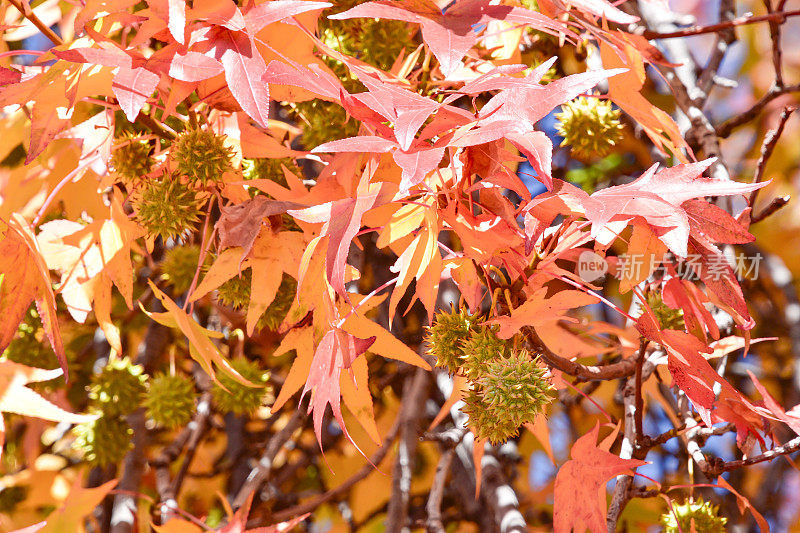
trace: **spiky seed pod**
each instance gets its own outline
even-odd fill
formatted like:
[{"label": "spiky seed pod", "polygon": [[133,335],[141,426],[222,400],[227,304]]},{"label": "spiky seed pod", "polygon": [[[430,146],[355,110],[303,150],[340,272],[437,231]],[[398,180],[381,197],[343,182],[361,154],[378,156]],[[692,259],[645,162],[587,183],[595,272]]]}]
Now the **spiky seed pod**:
[{"label": "spiky seed pod", "polygon": [[250,300],[252,275],[250,269],[244,271],[223,283],[217,290],[217,300],[223,305],[239,310],[246,308]]},{"label": "spiky seed pod", "polygon": [[[389,70],[403,49],[409,54],[417,45],[413,38],[414,30],[402,21],[370,18],[359,18],[339,20],[324,17],[319,20],[320,37],[330,47],[344,54],[356,57],[383,70]],[[365,2],[363,0],[344,0],[335,3],[329,14],[338,14]]]},{"label": "spiky seed pod", "polygon": [[666,304],[663,300],[661,292],[653,291],[648,293],[646,298],[648,306],[651,308],[662,329],[684,330],[685,324],[682,309],[673,309]]},{"label": "spiky seed pod", "polygon": [[103,414],[96,419],[78,425],[72,430],[76,436],[73,447],[82,451],[85,459],[90,465],[100,467],[120,462],[132,447],[133,431],[123,417]]},{"label": "spiky seed pod", "polygon": [[257,410],[272,394],[272,387],[267,385],[270,373],[261,369],[257,363],[244,358],[238,358],[231,361],[231,365],[241,376],[257,386],[253,387],[245,385],[221,372],[216,375],[220,383],[214,383],[211,390],[213,403],[220,413],[251,414]]},{"label": "spiky seed pod", "polygon": [[284,274],[280,285],[277,291],[274,299],[257,322],[256,329],[267,329],[273,331],[277,330],[291,307],[296,295],[297,283],[295,279],[288,275]]},{"label": "spiky seed pod", "polygon": [[620,121],[620,113],[609,101],[591,97],[579,97],[562,105],[562,111],[556,115],[558,122],[557,131],[564,139],[561,146],[571,145],[574,157],[581,159],[589,159],[606,155],[621,139],[623,128]]},{"label": "spiky seed pod", "polygon": [[553,387],[546,375],[546,369],[539,364],[537,359],[532,359],[526,350],[512,351],[509,357],[488,362],[486,370],[476,381],[483,403],[494,416],[506,418],[513,424],[517,426],[533,421],[552,400],[551,393]]},{"label": "spiky seed pod", "polygon": [[26,500],[30,491],[30,487],[25,485],[11,485],[0,489],[0,513],[10,514],[14,512],[18,505]]},{"label": "spiky seed pod", "polygon": [[518,435],[519,425],[514,423],[508,416],[498,416],[485,401],[479,391],[474,387],[467,394],[464,400],[465,404],[462,408],[463,412],[468,415],[467,425],[479,439],[488,439],[494,446]]},{"label": "spiky seed pod", "polygon": [[196,223],[200,220],[201,210],[205,200],[195,191],[178,180],[166,177],[156,180],[148,181],[139,188],[132,198],[132,202],[137,222],[146,229],[151,236],[159,236],[164,240],[176,237],[184,233],[193,231]]},{"label": "spiky seed pod", "polygon": [[23,321],[19,324],[16,334],[2,355],[11,361],[33,367],[47,369],[54,369],[60,367],[56,356],[44,334],[36,308],[32,306],[27,312]]},{"label": "spiky seed pod", "polygon": [[474,328],[466,340],[462,340],[462,351],[460,369],[461,373],[470,380],[476,380],[486,373],[490,362],[506,357],[510,351],[507,342],[499,338],[491,328],[486,327]]},{"label": "spiky seed pod", "polygon": [[[296,295],[297,282],[290,276],[283,274],[281,282],[274,299],[257,321],[256,330],[266,329],[276,330],[290,309]],[[217,298],[220,303],[237,310],[245,309],[250,303],[252,274],[250,270],[246,270],[239,276],[235,276],[224,283],[217,289]]]},{"label": "spiky seed pod", "polygon": [[152,148],[150,144],[146,141],[139,140],[132,136],[125,136],[113,151],[111,161],[111,166],[121,179],[126,186],[133,186],[139,183],[143,176],[150,172],[155,162],[151,154]]},{"label": "spiky seed pod", "polygon": [[243,169],[243,175],[245,179],[265,179],[273,181],[284,187],[288,187],[283,167],[302,179],[303,174],[300,168],[292,158],[260,158],[258,159],[246,159],[242,161]]},{"label": "spiky seed pod", "polygon": [[178,173],[188,178],[191,184],[205,187],[209,184],[221,183],[224,172],[232,170],[233,148],[224,145],[225,136],[215,134],[213,131],[196,128],[186,130],[180,134],[172,145],[170,151],[170,157],[176,164]]},{"label": "spiky seed pod", "polygon": [[709,502],[704,502],[702,497],[695,501],[687,501],[681,504],[673,503],[674,513],[669,510],[661,515],[660,522],[665,533],[677,533],[681,531],[685,533],[693,531],[700,533],[724,533],[726,529],[727,518],[718,515],[718,508]]},{"label": "spiky seed pod", "polygon": [[186,292],[190,286],[198,266],[200,254],[200,248],[196,245],[183,245],[172,247],[166,251],[160,265],[161,271],[161,278],[173,287],[175,293],[182,294]]},{"label": "spiky seed pod", "polygon": [[476,320],[463,308],[457,312],[453,307],[449,312],[441,311],[437,313],[431,326],[427,327],[426,340],[428,347],[428,354],[435,357],[437,366],[445,368],[451,373],[457,373],[462,363],[464,352],[462,346],[469,336],[472,330],[476,325]]},{"label": "spiky seed pod", "polygon": [[324,143],[335,140],[358,135],[361,123],[351,118],[349,120],[346,112],[340,104],[317,99],[307,101],[298,103],[293,106],[294,114],[299,117],[303,128],[302,143],[305,148],[310,150]]},{"label": "spiky seed pod", "polygon": [[140,406],[146,391],[147,376],[144,372],[142,365],[134,365],[128,357],[111,359],[100,373],[92,377],[92,383],[89,389],[89,397],[97,408],[101,410],[105,415],[113,416],[118,415],[123,416],[129,414]]},{"label": "spiky seed pod", "polygon": [[197,395],[192,381],[181,375],[158,374],[150,382],[145,401],[147,416],[160,426],[172,429],[186,425],[192,418],[195,408],[195,403]]}]

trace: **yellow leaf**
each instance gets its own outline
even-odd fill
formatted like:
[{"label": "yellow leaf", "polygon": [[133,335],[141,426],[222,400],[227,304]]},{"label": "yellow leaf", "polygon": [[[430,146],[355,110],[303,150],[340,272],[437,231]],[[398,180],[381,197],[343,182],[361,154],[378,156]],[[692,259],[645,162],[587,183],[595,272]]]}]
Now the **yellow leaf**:
[{"label": "yellow leaf", "polygon": [[301,328],[296,328],[289,331],[273,354],[275,356],[281,355],[291,350],[295,350],[297,354],[279,394],[272,407],[273,412],[279,410],[305,383],[310,370],[314,354],[314,334],[312,325]]},{"label": "yellow leaf", "polygon": [[100,504],[117,483],[115,479],[95,488],[82,488],[82,476],[78,476],[70,492],[62,506],[49,515],[43,528],[39,529],[37,533],[59,533],[72,532],[79,533],[85,531],[83,524],[85,517],[92,513],[95,508]]},{"label": "yellow leaf", "polygon": [[215,381],[217,380],[214,370],[214,366],[221,369],[232,378],[246,386],[257,386],[240,375],[221,354],[209,337],[209,330],[202,327],[156,286],[150,279],[149,284],[155,296],[160,300],[167,312],[171,316],[171,320],[160,321],[162,314],[143,311],[155,320],[165,325],[173,327],[177,326],[187,338],[190,344],[190,354],[200,365],[203,370]]},{"label": "yellow leaf", "polygon": [[367,350],[386,358],[402,361],[431,371],[431,366],[414,351],[381,326],[358,312],[356,312],[348,316],[341,328],[350,334],[362,338],[376,336],[375,343]]},{"label": "yellow leaf", "polygon": [[377,444],[381,444],[381,438],[374,417],[372,397],[368,385],[368,364],[364,356],[355,359],[351,366],[352,375],[348,372],[342,372],[340,379],[340,387],[342,398],[346,406],[359,422],[373,441]]}]

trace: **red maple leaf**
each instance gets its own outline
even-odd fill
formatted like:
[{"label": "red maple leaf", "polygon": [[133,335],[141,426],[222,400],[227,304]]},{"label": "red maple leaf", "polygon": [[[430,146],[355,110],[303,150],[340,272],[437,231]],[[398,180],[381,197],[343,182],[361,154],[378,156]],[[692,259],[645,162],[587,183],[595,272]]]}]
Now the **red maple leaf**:
[{"label": "red maple leaf", "polygon": [[577,440],[570,451],[571,459],[560,468],[555,479],[554,494],[554,518],[553,527],[556,532],[584,531],[588,529],[594,532],[607,531],[605,486],[609,479],[620,474],[630,473],[631,469],[647,464],[645,461],[621,458],[596,445],[599,431],[599,423],[588,433]]},{"label": "red maple leaf", "polygon": [[376,340],[375,336],[365,339],[361,339],[337,328],[333,328],[326,333],[316,348],[307,380],[302,392],[301,401],[307,393],[311,391],[311,398],[307,412],[312,414],[315,433],[321,447],[322,439],[322,424],[324,415],[328,405],[330,405],[333,416],[346,436],[352,441],[345,426],[341,410],[341,402],[340,379],[342,370],[350,367],[355,359],[366,351]]},{"label": "red maple leaf", "polygon": [[478,115],[478,127],[456,136],[450,144],[454,146],[473,146],[505,138],[511,141],[529,160],[537,174],[537,178],[551,190],[553,186],[550,166],[551,162],[552,144],[548,137],[534,128],[535,124],[558,106],[583,93],[604,79],[624,71],[620,69],[592,71],[565,77],[545,85],[539,84],[550,63],[549,61],[518,81],[511,83],[505,78],[497,77],[487,78],[465,86],[468,95],[499,88],[499,92],[488,101]]}]

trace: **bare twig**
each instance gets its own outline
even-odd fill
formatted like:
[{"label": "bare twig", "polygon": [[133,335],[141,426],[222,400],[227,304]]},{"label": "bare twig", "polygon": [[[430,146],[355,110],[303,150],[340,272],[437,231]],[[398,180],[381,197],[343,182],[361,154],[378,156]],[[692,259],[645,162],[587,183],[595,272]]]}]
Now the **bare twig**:
[{"label": "bare twig", "polygon": [[791,199],[791,195],[787,195],[773,198],[767,206],[763,208],[761,212],[757,215],[751,217],[751,225],[762,221],[770,216],[788,204]]},{"label": "bare twig", "polygon": [[646,29],[640,32],[646,39],[671,39],[718,32],[732,29],[736,27],[763,22],[770,22],[778,24],[784,23],[786,19],[791,17],[800,16],[800,10],[793,10],[791,11],[783,11],[770,13],[766,15],[757,16],[741,17],[716,24],[704,26],[695,26],[685,29],[668,32],[661,32]]},{"label": "bare twig", "polygon": [[419,367],[415,372],[413,380],[406,383],[401,405],[400,420],[400,432],[398,449],[392,474],[392,493],[388,506],[386,524],[386,532],[400,532],[406,527],[412,477],[412,462],[418,440],[418,420],[423,412],[420,408],[425,402],[427,396],[430,372]]},{"label": "bare twig", "polygon": [[149,115],[142,112],[140,112],[136,118],[136,122],[140,123],[148,128],[156,135],[167,140],[172,140],[176,138],[176,133],[165,125],[159,122]]},{"label": "bare twig", "polygon": [[38,17],[28,3],[22,0],[8,0],[11,5],[13,6],[27,19],[49,39],[54,45],[59,46],[64,44],[64,41],[45,24]]},{"label": "bare twig", "polygon": [[258,489],[269,477],[272,471],[273,462],[280,451],[296,430],[301,426],[305,416],[304,411],[298,408],[283,428],[279,431],[270,439],[262,456],[257,465],[253,469],[242,487],[239,491],[233,503],[234,508],[238,508],[244,504],[251,493]]},{"label": "bare twig", "polygon": [[[641,394],[641,388],[643,381],[649,378],[655,369],[655,365],[651,360],[647,360],[647,349],[649,342],[642,338],[640,344],[639,353],[635,356],[637,369],[635,375],[627,379],[623,391],[624,427],[623,439],[619,455],[621,459],[644,459],[650,447],[650,439],[645,437],[642,429],[643,405]],[[632,497],[631,489],[633,484],[633,477],[626,475],[618,476],[614,491],[607,515],[607,526],[610,533],[616,531],[619,519],[625,507]]]},{"label": "bare twig", "polygon": [[[782,60],[781,37],[781,26],[785,19],[779,20],[769,20],[770,37],[772,44],[772,58],[775,77],[775,85],[782,88],[784,84],[783,75]],[[769,14],[773,14],[777,11],[773,9],[773,0],[762,0]]]},{"label": "bare twig", "polygon": [[345,493],[357,483],[365,478],[375,470],[374,465],[378,465],[385,457],[388,453],[399,432],[400,424],[400,418],[399,416],[385,438],[382,445],[369,459],[368,464],[364,465],[361,470],[340,485],[308,501],[293,507],[274,513],[271,518],[273,522],[282,522],[312,511],[321,505]]},{"label": "bare twig", "polygon": [[716,127],[716,132],[719,137],[726,138],[731,134],[733,130],[751,121],[770,103],[777,98],[786,94],[800,91],[800,84],[791,85],[780,87],[775,84],[773,84],[768,91],[749,109],[734,116]]},{"label": "bare twig", "polygon": [[568,374],[587,381],[616,379],[631,376],[635,373],[636,359],[631,357],[618,362],[602,366],[583,365],[562,357],[551,351],[538,337],[533,329],[525,327],[524,330],[526,334],[527,341],[532,345],[534,349],[548,365]]},{"label": "bare twig", "polygon": [[[768,132],[763,142],[761,149],[754,176],[753,183],[759,183],[763,180],[766,167],[784,129],[786,123],[791,115],[798,108],[795,106],[785,106],[781,112],[777,126]],[[749,200],[749,205],[754,206],[760,188],[751,192]]]},{"label": "bare twig", "polygon": [[427,502],[426,507],[427,514],[426,529],[428,533],[444,533],[445,531],[442,521],[441,510],[441,506],[446,482],[455,453],[455,448],[449,448],[444,450],[438,464]]}]

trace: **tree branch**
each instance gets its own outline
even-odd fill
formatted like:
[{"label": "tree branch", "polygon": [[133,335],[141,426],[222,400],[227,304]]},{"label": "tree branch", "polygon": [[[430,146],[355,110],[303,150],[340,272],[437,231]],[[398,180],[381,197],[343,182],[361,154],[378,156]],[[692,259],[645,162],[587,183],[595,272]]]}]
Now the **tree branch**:
[{"label": "tree branch", "polygon": [[392,474],[392,493],[388,506],[386,522],[386,532],[401,532],[406,526],[412,476],[412,463],[418,441],[417,434],[418,420],[424,411],[419,408],[424,405],[428,394],[429,372],[421,368],[417,368],[412,381],[406,382],[401,403],[399,444]]},{"label": "tree branch", "polygon": [[800,16],[800,10],[775,12],[765,15],[757,16],[741,17],[720,23],[704,26],[695,26],[681,30],[669,32],[662,32],[646,29],[642,30],[640,34],[649,40],[656,39],[668,39],[679,38],[711,33],[715,33],[731,29],[740,26],[764,22],[770,22],[773,24],[784,24],[789,17]]},{"label": "tree branch", "polygon": [[[777,126],[768,132],[763,142],[761,149],[754,176],[753,183],[760,183],[763,179],[766,167],[784,129],[785,125],[792,113],[797,110],[797,106],[785,106],[782,111]],[[760,189],[756,189],[750,194],[749,203],[751,207],[755,205],[755,201]]]},{"label": "tree branch", "polygon": [[441,506],[446,482],[455,453],[455,448],[449,448],[444,450],[437,466],[427,502],[426,507],[427,514],[426,529],[427,533],[445,533],[444,527],[441,514]]},{"label": "tree branch", "polygon": [[269,441],[258,463],[253,469],[242,487],[239,491],[233,502],[233,508],[240,508],[247,500],[251,493],[257,490],[269,477],[271,473],[274,460],[277,455],[292,435],[302,424],[305,417],[304,411],[298,407],[284,427],[274,435]]},{"label": "tree branch", "polygon": [[369,459],[367,464],[362,467],[357,473],[340,485],[308,501],[293,507],[274,513],[271,518],[275,522],[282,522],[309,512],[311,512],[321,505],[345,493],[357,483],[365,478],[371,473],[375,471],[374,465],[378,465],[386,456],[391,448],[392,444],[398,435],[400,427],[400,418],[399,415],[393,426],[385,438],[382,445]]},{"label": "tree branch", "polygon": [[28,4],[28,3],[23,0],[8,0],[11,5],[13,6],[51,41],[54,45],[59,46],[64,44],[63,40],[45,24],[41,21]]}]

